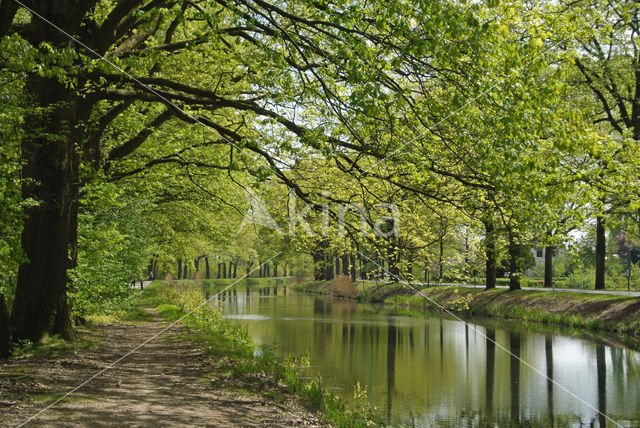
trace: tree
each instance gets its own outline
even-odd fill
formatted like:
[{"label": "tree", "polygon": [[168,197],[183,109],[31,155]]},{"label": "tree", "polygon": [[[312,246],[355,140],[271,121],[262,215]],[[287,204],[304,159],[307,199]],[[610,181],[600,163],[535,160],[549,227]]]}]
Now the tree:
[{"label": "tree", "polygon": [[[424,41],[436,39],[406,24],[411,16],[436,23],[432,33],[437,36],[447,23],[429,16],[431,4],[417,9],[411,4],[399,1],[392,7],[373,3],[365,11],[334,9],[322,4],[289,1],[283,8],[264,1],[208,4],[156,0],[110,2],[28,1],[24,10],[11,0],[1,1],[0,37],[4,35],[2,69],[24,79],[23,91],[29,107],[21,143],[23,170],[23,198],[38,201],[37,206],[26,208],[21,242],[28,261],[20,266],[12,316],[15,339],[39,340],[45,333],[71,334],[67,301],[67,269],[76,265],[78,200],[81,164],[110,172],[146,143],[154,140],[158,130],[176,119],[187,124],[199,123],[207,129],[207,139],[194,144],[192,138],[175,153],[157,154],[131,170],[111,172],[115,178],[146,171],[160,164],[231,170],[248,158],[245,151],[267,160],[266,170],[295,188],[274,158],[270,136],[287,132],[301,138],[305,145],[324,151],[336,146],[369,150],[364,142],[355,144],[327,133],[312,120],[292,121],[290,115],[278,113],[277,104],[287,111],[292,102],[341,120],[341,111],[332,109],[345,103],[335,95],[349,88],[354,105],[361,109],[373,98],[387,95],[373,83],[390,56],[402,55],[413,49],[425,49]],[[190,149],[225,145],[230,157],[222,164],[185,160],[182,154]],[[365,103],[361,89],[372,92]],[[130,121],[138,113],[142,113],[142,120]],[[123,117],[129,118],[128,126],[122,127]],[[105,54],[108,61],[95,58]],[[126,132],[114,134],[115,128]]]}]

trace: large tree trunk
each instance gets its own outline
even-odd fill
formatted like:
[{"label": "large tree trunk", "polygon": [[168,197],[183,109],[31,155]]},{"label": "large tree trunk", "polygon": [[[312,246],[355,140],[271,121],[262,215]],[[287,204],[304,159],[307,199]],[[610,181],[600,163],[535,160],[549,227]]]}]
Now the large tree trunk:
[{"label": "large tree trunk", "polygon": [[37,343],[45,334],[56,333],[69,338],[72,334],[67,303],[67,270],[75,257],[75,246],[77,207],[75,199],[77,195],[78,167],[74,141],[78,129],[71,129],[70,124],[77,124],[78,118],[76,114],[77,103],[70,92],[56,81],[30,77],[25,85],[34,106],[25,117],[26,132],[22,144],[23,172],[22,198],[38,201],[38,205],[26,208],[22,238],[22,247],[28,260],[19,267],[18,279],[12,314],[13,339],[27,339]]},{"label": "large tree trunk", "polygon": [[0,358],[5,358],[9,356],[10,352],[11,337],[11,333],[9,321],[9,317],[4,296],[0,292]]},{"label": "large tree trunk", "polygon": [[606,244],[605,221],[602,216],[597,216],[596,229],[595,270],[595,289],[605,289],[605,272],[606,250]]},{"label": "large tree trunk", "polygon": [[490,289],[495,288],[496,284],[496,247],[495,234],[493,222],[489,220],[484,223],[485,229],[485,243],[486,265],[486,289]]},{"label": "large tree trunk", "polygon": [[182,259],[178,259],[177,274],[177,279],[182,279],[183,268],[182,267]]},{"label": "large tree trunk", "polygon": [[324,278],[324,259],[322,250],[319,248],[317,248],[312,251],[313,264],[313,268],[314,280],[320,280]]},{"label": "large tree trunk", "polygon": [[204,257],[205,263],[205,277],[206,279],[210,279],[210,267],[209,263],[208,256],[206,256]]},{"label": "large tree trunk", "polygon": [[324,279],[326,280],[330,280],[334,279],[334,266],[333,259],[330,257],[325,255],[325,266]]},{"label": "large tree trunk", "polygon": [[545,269],[544,276],[544,287],[551,288],[553,279],[553,253],[556,247],[549,245],[545,247],[545,260],[544,271]]}]

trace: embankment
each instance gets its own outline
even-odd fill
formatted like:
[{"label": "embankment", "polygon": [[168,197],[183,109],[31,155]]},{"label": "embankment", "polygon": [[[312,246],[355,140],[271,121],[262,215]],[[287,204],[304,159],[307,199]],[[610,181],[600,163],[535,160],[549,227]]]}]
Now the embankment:
[{"label": "embankment", "polygon": [[421,288],[419,292],[406,285],[391,283],[358,282],[347,285],[343,279],[334,281],[309,281],[298,284],[294,287],[300,291],[325,294],[337,297],[358,299],[362,301],[377,302],[414,309],[431,311],[446,309],[464,316],[502,318],[610,332],[636,337],[640,337],[640,298],[612,295],[581,293],[563,293],[548,291],[510,291],[502,289],[487,290],[441,286]]}]

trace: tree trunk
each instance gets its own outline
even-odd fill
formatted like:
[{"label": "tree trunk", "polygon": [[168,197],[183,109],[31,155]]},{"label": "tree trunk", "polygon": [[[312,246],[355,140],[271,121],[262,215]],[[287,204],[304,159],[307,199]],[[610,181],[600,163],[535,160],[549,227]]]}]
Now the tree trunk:
[{"label": "tree trunk", "polygon": [[439,244],[439,259],[438,264],[439,262],[438,282],[441,282],[443,277],[443,266],[444,246],[443,237],[440,237]]},{"label": "tree trunk", "polygon": [[605,289],[605,274],[606,252],[606,244],[605,221],[602,216],[597,216],[596,229],[595,272],[595,289]]},{"label": "tree trunk", "polygon": [[274,263],[274,277],[278,277],[278,263]]},{"label": "tree trunk", "polygon": [[353,281],[354,281],[357,279],[356,262],[356,258],[354,254],[351,254],[350,257],[350,276]]},{"label": "tree trunk", "polygon": [[334,277],[334,264],[332,258],[328,257],[325,260],[325,264],[324,279],[327,280],[332,280]]},{"label": "tree trunk", "polygon": [[221,277],[221,263],[218,263],[217,278],[218,279],[222,278]]},{"label": "tree trunk", "polygon": [[228,278],[227,277],[227,275],[226,262],[223,262],[222,265],[222,274],[224,279]]},{"label": "tree trunk", "polygon": [[69,100],[74,97],[57,81],[30,77],[24,85],[35,105],[25,117],[26,134],[22,143],[23,177],[22,198],[39,201],[39,205],[26,208],[22,236],[22,245],[27,261],[20,266],[12,314],[13,339],[27,339],[37,343],[46,333],[57,333],[69,338],[72,334],[67,303],[67,269],[71,265],[75,252],[74,248],[77,207],[74,200],[77,196],[78,169],[77,158],[74,147],[74,133],[78,131],[70,129],[69,124],[77,124],[77,104]]},{"label": "tree trunk", "polygon": [[324,268],[323,264],[324,262],[324,258],[322,252],[319,248],[316,248],[313,252],[312,250],[314,280],[320,280],[324,278]]},{"label": "tree trunk", "polygon": [[509,252],[510,272],[509,291],[521,290],[521,268],[520,270],[521,262],[521,247],[516,238],[514,234],[510,230],[509,235]]},{"label": "tree trunk", "polygon": [[6,358],[10,355],[11,334],[8,311],[5,303],[4,295],[0,293],[0,358]]},{"label": "tree trunk", "polygon": [[346,276],[349,276],[350,272],[349,265],[350,267],[349,255],[345,253],[345,254],[342,255],[341,265],[342,263],[342,274]]},{"label": "tree trunk", "polygon": [[182,264],[182,259],[178,259],[177,275],[177,279],[179,280],[182,279],[182,271],[183,273]]},{"label": "tree trunk", "polygon": [[485,229],[485,244],[486,266],[486,289],[491,289],[496,287],[496,246],[494,226],[492,221],[489,220],[484,223]]},{"label": "tree trunk", "polygon": [[232,276],[232,270],[233,262],[231,261],[229,262],[228,271],[228,277],[231,278]]},{"label": "tree trunk", "polygon": [[188,270],[188,266],[185,259],[185,261],[183,265],[184,271],[183,275],[183,279],[188,279],[188,275],[189,271]]},{"label": "tree trunk", "polygon": [[549,245],[545,247],[544,283],[544,287],[551,288],[553,284],[552,285],[553,277],[553,253],[556,247]]},{"label": "tree trunk", "polygon": [[210,279],[210,267],[209,263],[208,256],[206,256],[204,257],[205,263],[205,277],[206,279]]},{"label": "tree trunk", "polygon": [[234,261],[233,272],[233,278],[237,278],[237,273],[238,261],[236,261],[235,263]]}]

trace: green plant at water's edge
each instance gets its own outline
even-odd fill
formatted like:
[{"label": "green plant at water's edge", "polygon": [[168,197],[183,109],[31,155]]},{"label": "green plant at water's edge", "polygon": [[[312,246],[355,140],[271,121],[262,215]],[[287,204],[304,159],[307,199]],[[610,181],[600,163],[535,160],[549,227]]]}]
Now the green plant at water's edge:
[{"label": "green plant at water's edge", "polygon": [[232,374],[237,377],[250,376],[259,373],[271,374],[276,380],[284,382],[292,393],[302,396],[323,412],[328,422],[334,426],[347,427],[362,427],[375,425],[373,412],[366,402],[366,391],[358,385],[354,392],[355,404],[354,408],[347,408],[339,397],[325,390],[318,375],[310,381],[303,379],[301,370],[309,366],[309,356],[288,356],[285,360],[281,360],[269,349],[262,349],[257,353],[246,329],[230,322],[223,317],[221,309],[203,305],[203,298],[200,288],[191,284],[168,284],[157,282],[146,288],[140,303],[155,307],[164,318],[176,320],[183,317],[183,323],[198,330],[194,338],[209,354],[231,358],[233,362]]}]

